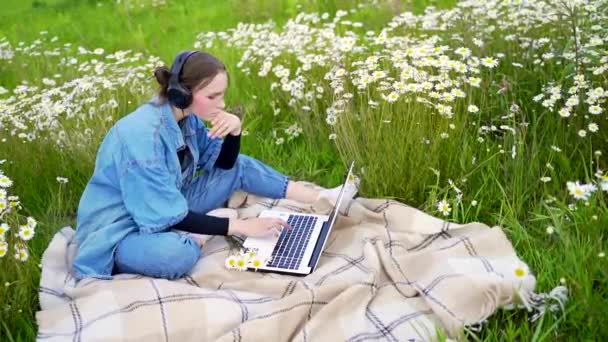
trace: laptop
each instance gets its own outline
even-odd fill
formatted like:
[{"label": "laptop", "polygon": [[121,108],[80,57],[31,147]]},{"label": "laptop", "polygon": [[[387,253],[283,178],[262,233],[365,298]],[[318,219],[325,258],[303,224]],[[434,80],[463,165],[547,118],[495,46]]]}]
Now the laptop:
[{"label": "laptop", "polygon": [[288,212],[273,210],[263,210],[258,217],[278,217],[288,222],[292,229],[283,229],[279,236],[255,237],[246,237],[242,247],[256,251],[257,256],[267,261],[266,265],[256,268],[247,268],[253,270],[303,276],[312,273],[316,267],[337,217],[344,193],[345,186],[353,173],[354,160],[350,165],[337,200],[329,215],[324,215]]}]

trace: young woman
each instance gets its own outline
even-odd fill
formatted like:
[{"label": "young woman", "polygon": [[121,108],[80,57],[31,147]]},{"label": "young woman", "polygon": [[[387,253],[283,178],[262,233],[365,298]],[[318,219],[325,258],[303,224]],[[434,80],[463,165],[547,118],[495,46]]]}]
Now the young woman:
[{"label": "young woman", "polygon": [[[188,235],[178,234],[174,229],[200,234],[219,235],[235,234],[247,236],[262,236],[290,226],[285,221],[275,218],[232,219],[205,215],[210,211],[224,205],[234,191],[239,190],[270,198],[286,198],[310,204],[321,197],[335,201],[340,187],[319,192],[296,182],[256,159],[240,154],[241,121],[239,117],[224,110],[224,97],[229,81],[225,65],[213,55],[198,51],[185,51],[177,55],[171,70],[160,66],[154,73],[160,87],[158,95],[118,121],[109,131],[99,147],[93,174],[86,187],[79,203],[76,234],[77,254],[73,263],[73,273],[77,279],[89,277],[109,279],[116,273],[133,273],[169,279],[179,278],[191,270],[201,256],[200,246]],[[346,196],[354,196],[356,189],[354,184],[344,192]],[[203,122],[210,123],[211,129],[207,129]]]}]

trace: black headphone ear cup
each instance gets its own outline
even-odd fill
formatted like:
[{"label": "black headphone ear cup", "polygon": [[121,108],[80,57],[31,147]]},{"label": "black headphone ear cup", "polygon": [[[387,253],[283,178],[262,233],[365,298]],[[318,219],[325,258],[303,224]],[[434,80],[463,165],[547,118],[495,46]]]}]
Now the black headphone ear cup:
[{"label": "black headphone ear cup", "polygon": [[171,71],[171,76],[169,80],[169,84],[167,90],[167,98],[169,102],[179,109],[186,109],[192,102],[192,95],[191,91],[183,86],[179,81],[179,77],[183,66],[190,56],[198,52],[196,51],[183,51],[179,53],[174,62]]},{"label": "black headphone ear cup", "polygon": [[168,101],[176,107],[180,109],[184,109],[188,107],[192,102],[192,96],[191,92],[183,87],[179,84],[169,87],[167,91],[167,95]]}]

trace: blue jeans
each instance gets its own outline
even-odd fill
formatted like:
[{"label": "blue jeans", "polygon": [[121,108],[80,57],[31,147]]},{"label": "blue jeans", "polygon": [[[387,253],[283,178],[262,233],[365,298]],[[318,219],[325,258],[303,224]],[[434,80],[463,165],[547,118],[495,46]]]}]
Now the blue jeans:
[{"label": "blue jeans", "polygon": [[[191,211],[204,214],[225,204],[235,190],[239,190],[270,198],[285,198],[287,186],[289,178],[254,158],[240,154],[233,168],[226,170],[217,168],[194,179],[191,184],[183,188],[182,192],[187,199]],[[201,256],[201,251],[197,243],[190,237],[169,231],[150,234],[138,232],[127,235],[117,246],[114,260],[115,264],[114,273],[132,273],[161,278],[172,279],[181,277],[191,270]]]}]

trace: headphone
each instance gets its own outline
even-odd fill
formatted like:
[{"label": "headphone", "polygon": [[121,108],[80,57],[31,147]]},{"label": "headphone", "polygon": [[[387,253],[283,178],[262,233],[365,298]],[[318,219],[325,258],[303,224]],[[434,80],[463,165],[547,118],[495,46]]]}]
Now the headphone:
[{"label": "headphone", "polygon": [[180,109],[186,109],[192,102],[192,92],[181,84],[180,85],[179,79],[183,66],[190,56],[200,51],[182,51],[177,55],[172,67],[167,92],[168,101],[174,106]]}]

